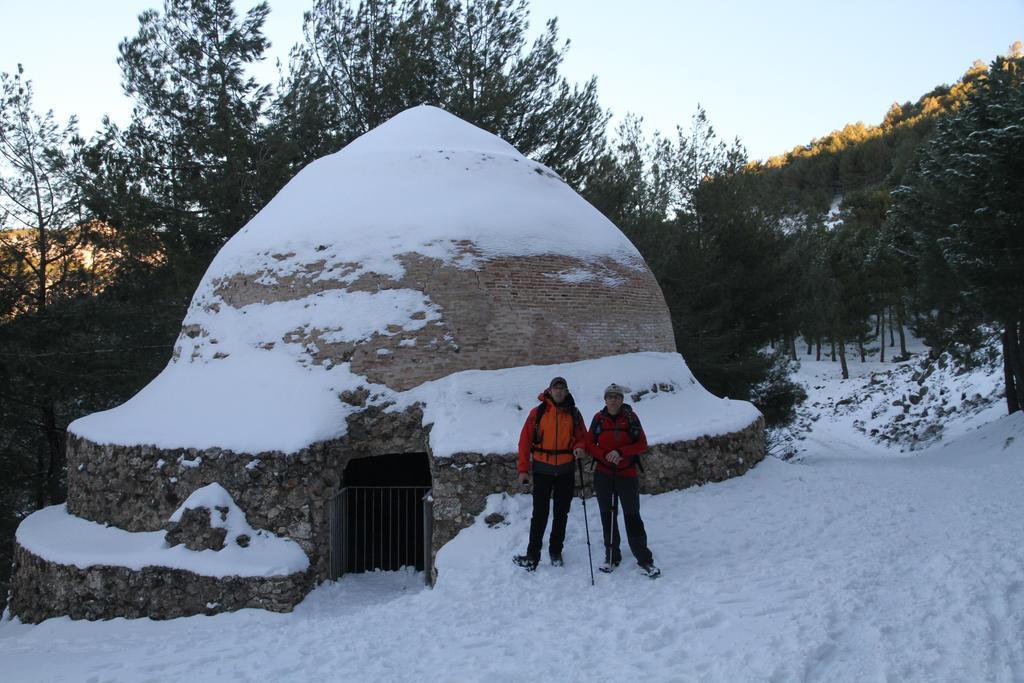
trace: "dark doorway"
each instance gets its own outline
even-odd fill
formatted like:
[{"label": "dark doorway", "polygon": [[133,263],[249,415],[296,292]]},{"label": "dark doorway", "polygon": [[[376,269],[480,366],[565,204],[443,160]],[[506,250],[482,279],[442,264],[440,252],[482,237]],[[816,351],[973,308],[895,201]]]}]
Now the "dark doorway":
[{"label": "dark doorway", "polygon": [[381,570],[391,571],[410,566],[422,572],[429,563],[424,552],[430,547],[431,512],[429,496],[431,480],[428,456],[424,453],[406,453],[361,458],[350,461],[344,470],[342,488],[333,506],[336,518],[332,524],[332,573],[336,575]]},{"label": "dark doorway", "polygon": [[343,474],[343,486],[431,486],[431,477],[427,453],[401,453],[353,459],[347,465]]}]

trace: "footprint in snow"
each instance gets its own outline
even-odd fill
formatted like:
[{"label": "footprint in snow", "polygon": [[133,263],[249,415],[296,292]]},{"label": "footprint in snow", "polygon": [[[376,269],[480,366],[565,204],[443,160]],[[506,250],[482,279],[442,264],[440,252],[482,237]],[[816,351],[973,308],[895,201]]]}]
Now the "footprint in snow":
[{"label": "footprint in snow", "polygon": [[715,612],[701,618],[694,622],[694,627],[701,629],[710,629],[722,625],[727,621],[723,613],[719,612]]}]

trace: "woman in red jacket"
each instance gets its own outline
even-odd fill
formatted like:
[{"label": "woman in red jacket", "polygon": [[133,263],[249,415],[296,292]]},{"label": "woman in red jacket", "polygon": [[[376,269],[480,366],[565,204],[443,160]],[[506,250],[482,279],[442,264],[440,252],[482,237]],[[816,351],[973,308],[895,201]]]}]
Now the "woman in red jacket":
[{"label": "woman in red jacket", "polygon": [[[637,458],[649,448],[640,420],[629,405],[624,403],[624,389],[613,382],[604,392],[605,407],[594,416],[590,429],[590,451],[596,461],[594,488],[599,504],[606,551],[605,563],[599,568],[608,574],[621,563],[620,537],[617,518],[618,504],[622,507],[629,546],[640,568],[653,579],[659,576],[661,571],[653,564],[653,556],[647,545],[647,536],[639,509],[639,484],[637,474]],[[613,516],[613,501],[617,501],[614,512]]]}]

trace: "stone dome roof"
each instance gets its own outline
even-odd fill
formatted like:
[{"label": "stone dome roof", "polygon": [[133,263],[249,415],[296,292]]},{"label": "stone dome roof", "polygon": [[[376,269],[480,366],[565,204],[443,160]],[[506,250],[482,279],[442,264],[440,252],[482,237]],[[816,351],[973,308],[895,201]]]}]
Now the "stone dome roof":
[{"label": "stone dome roof", "polygon": [[156,405],[184,401],[217,403],[212,416],[195,407],[188,423],[210,421],[203,429],[217,430],[223,419],[258,420],[261,412],[311,425],[336,421],[337,396],[362,385],[400,392],[454,372],[561,363],[642,351],[675,352],[671,321],[662,293],[644,260],[622,232],[548,168],[527,158],[499,138],[434,107],[421,106],[403,112],[337,152],[308,165],[219,251],[196,291],[167,370],[133,401]]},{"label": "stone dome roof", "polygon": [[[252,333],[243,341],[251,346],[293,345],[298,363],[335,365],[350,362],[352,372],[399,391],[462,369],[485,369],[565,362],[638,351],[675,351],[670,321],[661,291],[636,249],[615,226],[545,167],[522,156],[504,141],[439,109],[423,105],[402,113],[337,153],[314,162],[295,177],[239,234],[227,243],[204,277],[185,322],[176,362],[213,361],[230,337]],[[304,314],[286,316],[286,324],[242,329],[230,324],[231,312],[253,307],[300,302]]]}]

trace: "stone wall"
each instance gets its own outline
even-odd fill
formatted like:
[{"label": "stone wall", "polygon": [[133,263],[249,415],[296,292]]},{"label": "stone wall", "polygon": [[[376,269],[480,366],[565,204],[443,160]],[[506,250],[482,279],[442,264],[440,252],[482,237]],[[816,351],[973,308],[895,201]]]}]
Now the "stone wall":
[{"label": "stone wall", "polygon": [[640,476],[642,493],[655,494],[715,482],[742,475],[763,459],[766,453],[766,443],[763,417],[759,416],[756,421],[746,428],[737,432],[719,436],[706,436],[691,440],[652,446],[642,458],[644,472]]},{"label": "stone wall", "polygon": [[[170,515],[193,490],[215,481],[227,489],[253,526],[297,541],[309,556],[317,580],[327,577],[325,550],[328,546],[327,500],[339,490],[345,466],[352,458],[399,452],[429,452],[426,431],[421,428],[421,412],[416,407],[404,413],[384,413],[375,408],[352,417],[348,436],[337,441],[317,444],[295,454],[240,454],[219,449],[197,450],[161,450],[148,447],[100,446],[74,436],[69,439],[69,513],[132,531],[152,531],[161,529]],[[660,493],[741,475],[765,457],[764,419],[760,418],[745,429],[733,434],[655,445],[643,456],[642,492]],[[430,459],[434,504],[434,551],[470,524],[484,508],[487,496],[493,493],[517,493],[515,454],[459,453],[450,458]],[[592,476],[589,466],[585,470],[585,485],[589,488]]]},{"label": "stone wall", "polygon": [[[643,457],[644,472],[640,475],[641,493],[660,493],[723,480],[743,474],[765,457],[766,449],[763,417],[742,430],[725,435],[654,445]],[[458,453],[454,457],[432,462],[434,509],[434,548],[435,552],[475,519],[484,509],[487,496],[494,493],[519,493],[519,487],[516,482],[516,456],[512,454],[490,454]],[[593,474],[588,462],[584,465],[584,484],[590,496]]]},{"label": "stone wall", "polygon": [[319,581],[327,576],[328,521],[325,503],[339,490],[346,464],[355,458],[401,452],[427,452],[429,430],[422,427],[422,411],[417,407],[389,414],[374,406],[349,417],[347,435],[339,440],[318,443],[293,454],[274,452],[256,454],[238,453],[223,449],[160,449],[149,446],[100,445],[70,434],[68,440],[68,511],[75,516],[132,531],[154,531],[162,529],[168,518],[192,492],[215,481],[225,488],[245,514],[250,525],[296,541],[309,556],[314,575]]},{"label": "stone wall", "polygon": [[[73,436],[69,438],[69,511],[76,516],[134,531],[153,531],[164,528],[168,518],[191,492],[214,481],[224,486],[253,526],[297,541],[310,558],[310,569],[301,576],[254,579],[201,577],[186,571],[152,567],[138,572],[116,567],[93,567],[86,570],[50,563],[18,547],[16,556],[11,611],[25,621],[33,622],[62,613],[78,618],[104,618],[112,616],[147,616],[158,618],[225,611],[253,605],[276,610],[289,609],[315,584],[328,576],[329,523],[325,504],[340,488],[345,465],[353,458],[393,453],[429,452],[428,431],[421,427],[422,412],[416,407],[400,413],[386,413],[375,407],[350,416],[348,435],[336,441],[317,444],[290,456],[278,453],[246,454],[217,449],[158,449],[150,447],[101,446]],[[732,434],[653,446],[644,457],[641,491],[656,493],[722,480],[745,473],[765,456],[764,420]],[[515,454],[460,453],[450,458],[430,459],[434,504],[434,552],[475,521],[492,493],[518,493]],[[589,490],[592,474],[587,466],[584,481]]]},{"label": "stone wall", "polygon": [[24,623],[38,623],[50,617],[67,615],[75,619],[105,619],[117,617],[165,619],[200,614],[212,614],[250,607],[279,612],[290,612],[313,587],[312,571],[273,577],[209,577],[178,569],[151,566],[138,571],[122,567],[94,566],[86,569],[50,562],[15,544],[10,611]]}]

